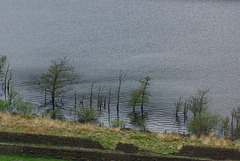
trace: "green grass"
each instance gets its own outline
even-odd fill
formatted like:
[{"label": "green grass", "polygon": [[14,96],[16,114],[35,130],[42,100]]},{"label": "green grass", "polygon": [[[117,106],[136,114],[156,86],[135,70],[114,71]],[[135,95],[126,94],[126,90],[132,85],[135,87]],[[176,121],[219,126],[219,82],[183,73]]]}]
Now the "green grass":
[{"label": "green grass", "polygon": [[146,132],[134,130],[122,130],[118,128],[101,127],[90,124],[83,124],[66,120],[53,120],[49,118],[44,118],[37,116],[33,116],[26,119],[20,115],[13,115],[6,113],[0,112],[0,131],[12,132],[16,132],[38,134],[81,137],[86,138],[91,138],[96,141],[99,141],[103,147],[114,150],[116,146],[119,142],[124,143],[129,143],[139,147],[139,149],[150,151],[157,153],[166,154],[177,152],[180,150],[183,145],[211,146],[214,147],[223,147],[240,148],[240,140],[231,140],[227,138],[219,137],[215,137],[214,135],[197,137],[193,135],[192,136],[173,133]]},{"label": "green grass", "polygon": [[61,159],[57,159],[46,157],[31,157],[27,156],[15,155],[0,155],[0,160],[3,161],[65,161]]}]

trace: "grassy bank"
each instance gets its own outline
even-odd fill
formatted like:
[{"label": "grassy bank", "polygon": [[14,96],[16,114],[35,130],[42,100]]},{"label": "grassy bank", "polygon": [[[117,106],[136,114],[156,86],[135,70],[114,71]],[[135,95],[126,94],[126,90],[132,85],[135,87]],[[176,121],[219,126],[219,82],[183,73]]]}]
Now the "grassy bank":
[{"label": "grassy bank", "polygon": [[64,120],[53,120],[47,117],[43,118],[39,116],[22,116],[17,114],[13,115],[5,112],[0,112],[0,131],[12,132],[16,132],[38,134],[68,136],[91,138],[94,140],[98,141],[106,148],[114,149],[118,142],[125,143],[129,143],[133,144],[141,149],[149,150],[158,153],[167,154],[179,151],[183,145],[197,145],[206,146],[223,147],[227,147],[240,148],[240,140],[231,140],[225,137],[216,137],[213,135],[197,137],[194,135],[185,135],[174,133],[144,132],[133,130],[125,130],[118,128],[101,127],[90,124],[81,124],[81,123]]},{"label": "grassy bank", "polygon": [[5,161],[63,161],[65,160],[51,158],[47,157],[31,157],[27,156],[15,155],[11,156],[5,155],[0,155],[0,160]]}]

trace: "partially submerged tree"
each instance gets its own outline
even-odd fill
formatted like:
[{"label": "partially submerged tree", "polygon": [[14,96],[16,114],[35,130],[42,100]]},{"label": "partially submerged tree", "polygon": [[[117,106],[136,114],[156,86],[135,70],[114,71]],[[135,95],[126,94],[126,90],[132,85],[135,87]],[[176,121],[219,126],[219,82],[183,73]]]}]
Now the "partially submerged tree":
[{"label": "partially submerged tree", "polygon": [[111,96],[111,86],[108,93],[108,120],[110,126],[110,110]]},{"label": "partially submerged tree", "polygon": [[131,90],[130,94],[130,98],[128,100],[128,104],[132,106],[133,110],[133,113],[136,118],[136,113],[135,109],[136,105],[140,103],[141,101],[141,94],[139,88],[138,88],[136,89]]},{"label": "partially submerged tree", "polygon": [[7,62],[7,57],[5,56],[1,56],[0,59],[0,74],[2,74],[4,68]]},{"label": "partially submerged tree", "polygon": [[93,95],[93,87],[94,83],[92,83],[91,86],[90,99],[90,108],[92,109]]},{"label": "partially submerged tree", "polygon": [[183,108],[184,120],[184,124],[187,120],[188,118],[188,114],[187,116],[188,112],[189,106],[188,108],[189,104],[188,106],[188,100],[185,100],[184,105],[183,103]]},{"label": "partially submerged tree", "polygon": [[104,94],[103,96],[104,86],[103,89],[100,85],[99,87],[98,94],[98,101],[97,106],[100,111],[101,111],[103,103],[104,103]]},{"label": "partially submerged tree", "polygon": [[148,86],[150,85],[149,81],[151,80],[149,76],[148,76],[138,81],[141,83],[141,88],[140,86],[139,90],[141,97],[141,107],[142,117],[144,116],[144,112],[143,108],[144,104],[149,102],[149,97],[147,97],[151,95],[150,94],[147,90]]},{"label": "partially submerged tree", "polygon": [[119,121],[119,108],[120,94],[121,87],[122,83],[124,83],[126,79],[126,76],[125,75],[121,70],[118,78],[119,80],[119,84],[117,90],[117,118]]},{"label": "partially submerged tree", "polygon": [[110,114],[110,110],[111,96],[111,86],[108,93],[108,111]]},{"label": "partially submerged tree", "polygon": [[177,101],[174,101],[175,111],[174,111],[176,119],[178,116],[178,112],[180,112],[183,104],[182,97],[180,96]]},{"label": "partially submerged tree", "polygon": [[10,86],[12,78],[12,70],[10,68],[10,64],[8,63],[6,67],[5,73],[4,74],[4,78],[3,82],[2,87],[4,94],[5,99],[7,98],[10,93]]},{"label": "partially submerged tree", "polygon": [[141,83],[140,87],[139,87],[135,89],[131,90],[130,95],[130,99],[128,100],[129,106],[130,104],[133,108],[133,112],[134,116],[136,116],[136,112],[135,109],[136,105],[140,104],[139,105],[141,106],[141,110],[142,118],[144,117],[144,110],[143,108],[144,104],[149,102],[149,98],[150,94],[147,90],[148,86],[150,85],[149,81],[151,80],[149,76],[148,76],[138,81]]},{"label": "partially submerged tree", "polygon": [[[63,57],[65,58],[54,60],[52,60],[52,63],[48,69],[47,72],[41,74],[41,76],[36,76],[32,77],[32,82],[36,84],[41,90],[42,92],[46,92],[47,94],[51,95],[52,106],[52,110],[55,111],[55,101],[56,97],[60,96],[66,93],[69,89],[69,85],[72,85],[77,78],[78,80],[78,75],[74,72],[74,68],[70,63],[69,59],[66,58],[68,57]],[[57,115],[53,113],[53,118],[57,117],[55,116]]]},{"label": "partially submerged tree", "polygon": [[0,77],[2,82],[1,83],[3,94],[5,98],[5,101],[10,93],[10,87],[12,79],[12,69],[10,69],[10,65],[8,61],[6,56],[1,56],[0,59]]},{"label": "partially submerged tree", "polygon": [[148,119],[148,113],[144,113],[144,115],[142,118],[141,112],[138,111],[135,113],[132,112],[128,113],[128,117],[130,120],[130,124],[135,127],[139,128],[144,131],[145,131],[146,124]]}]

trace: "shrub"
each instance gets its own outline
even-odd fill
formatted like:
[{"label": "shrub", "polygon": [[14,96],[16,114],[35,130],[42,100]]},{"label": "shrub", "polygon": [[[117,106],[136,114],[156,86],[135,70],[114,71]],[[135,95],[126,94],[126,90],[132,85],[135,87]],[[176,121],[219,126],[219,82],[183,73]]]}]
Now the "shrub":
[{"label": "shrub", "polygon": [[219,114],[208,112],[204,112],[200,113],[197,113],[196,116],[191,118],[187,124],[187,128],[190,133],[199,135],[201,134],[208,135],[214,129],[217,127],[221,119],[221,116]]},{"label": "shrub", "polygon": [[90,122],[94,122],[96,121],[98,117],[97,116],[97,112],[92,108],[91,108],[87,105],[83,106],[81,106],[77,111],[76,109],[76,114],[78,118],[78,121],[84,123]]},{"label": "shrub", "polygon": [[29,115],[32,111],[34,107],[28,100],[24,100],[23,94],[22,96],[18,91],[17,91],[12,88],[8,97],[6,100],[6,101],[0,99],[0,109],[1,111],[16,112],[24,115],[28,114]]},{"label": "shrub", "polygon": [[7,105],[6,101],[5,101],[1,99],[0,100],[0,109],[1,111],[5,111],[7,106]]},{"label": "shrub", "polygon": [[32,111],[34,107],[30,102],[31,101],[24,101],[22,96],[19,96],[19,97],[15,106],[16,112],[21,113],[19,114],[27,115],[31,114]]},{"label": "shrub", "polygon": [[112,127],[125,127],[126,124],[125,121],[121,120],[117,118],[110,121],[110,122],[112,125]]},{"label": "shrub", "polygon": [[231,116],[230,127],[231,133],[230,131],[231,137],[233,137],[240,138],[240,106],[239,106],[235,109],[234,107],[233,110],[231,112]]},{"label": "shrub", "polygon": [[228,136],[230,132],[230,124],[229,126],[230,122],[230,118],[227,116],[224,118],[222,118],[220,126],[221,126],[220,129],[220,134],[222,134],[224,136]]}]

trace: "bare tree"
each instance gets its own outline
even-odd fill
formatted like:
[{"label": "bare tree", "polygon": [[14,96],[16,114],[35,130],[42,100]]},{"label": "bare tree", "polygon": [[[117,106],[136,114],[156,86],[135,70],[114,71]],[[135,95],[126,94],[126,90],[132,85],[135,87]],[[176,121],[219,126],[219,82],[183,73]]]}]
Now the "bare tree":
[{"label": "bare tree", "polygon": [[2,89],[5,99],[5,101],[10,93],[10,87],[12,79],[12,69],[10,69],[10,65],[8,61],[6,56],[1,56],[0,59],[0,73],[1,81],[3,81],[2,84]]},{"label": "bare tree", "polygon": [[120,95],[120,91],[122,83],[124,83],[126,79],[126,76],[125,75],[121,70],[118,78],[119,80],[119,84],[117,90],[117,118],[119,121],[119,105]]},{"label": "bare tree", "polygon": [[231,112],[232,118],[230,123],[231,131],[231,136],[234,137],[239,138],[240,136],[240,106],[239,106],[235,109],[234,107],[233,110]]},{"label": "bare tree", "polygon": [[189,110],[193,113],[194,117],[199,113],[200,115],[203,111],[204,113],[208,108],[209,100],[207,96],[206,96],[209,91],[209,89],[205,90],[198,90],[196,95],[189,98],[191,99],[188,100],[188,104]]},{"label": "bare tree", "polygon": [[7,95],[11,94],[10,93],[10,87],[12,79],[12,68],[10,71],[9,77],[7,83]]},{"label": "bare tree", "polygon": [[110,113],[110,109],[111,97],[111,88],[109,89],[108,100],[108,110]]},{"label": "bare tree", "polygon": [[184,123],[187,121],[188,117],[188,115],[187,115],[189,107],[188,108],[189,104],[188,106],[188,100],[185,100],[185,101],[183,105],[183,109],[184,119]]},{"label": "bare tree", "polygon": [[178,100],[174,101],[175,111],[174,111],[176,119],[178,116],[178,112],[180,112],[183,104],[182,98],[183,97],[179,96]]},{"label": "bare tree", "polygon": [[98,95],[98,101],[97,106],[100,111],[101,111],[102,106],[104,99],[104,95],[102,94],[104,89],[104,86],[102,89],[101,86],[99,86]]},{"label": "bare tree", "polygon": [[110,87],[108,95],[108,120],[110,126],[110,110],[111,96],[111,87]]},{"label": "bare tree", "polygon": [[93,87],[94,83],[92,83],[91,86],[90,99],[90,108],[92,109],[93,95]]},{"label": "bare tree", "polygon": [[76,110],[77,104],[77,94],[75,89],[74,96],[74,107]]},{"label": "bare tree", "polygon": [[104,96],[103,95],[104,101],[104,110],[106,110],[106,104],[107,98]]},{"label": "bare tree", "polygon": [[75,80],[79,78],[78,73],[77,75],[74,71],[74,67],[70,64],[69,58],[68,60],[67,57],[65,57],[60,59],[54,60],[52,60],[52,63],[48,69],[48,71],[46,72],[41,74],[41,76],[33,76],[31,80],[34,83],[39,87],[41,91],[51,95],[52,106],[53,114],[53,118],[57,117],[56,116],[55,112],[54,114],[55,108],[55,101],[56,97],[60,96],[64,94],[69,90],[69,86],[73,84]]},{"label": "bare tree", "polygon": [[7,57],[5,56],[1,56],[0,59],[0,74],[2,74],[4,68],[7,63]]},{"label": "bare tree", "polygon": [[8,63],[4,74],[3,87],[2,86],[3,90],[5,99],[7,98],[7,93],[9,93],[8,89],[7,91],[8,85],[8,81],[10,84],[9,78],[10,80],[12,76],[11,75],[9,76],[10,69],[10,65]]}]

